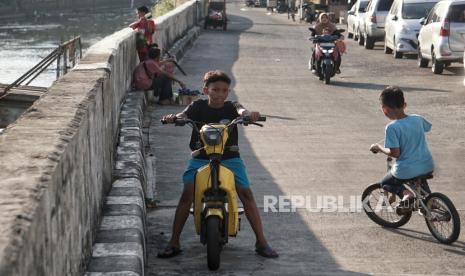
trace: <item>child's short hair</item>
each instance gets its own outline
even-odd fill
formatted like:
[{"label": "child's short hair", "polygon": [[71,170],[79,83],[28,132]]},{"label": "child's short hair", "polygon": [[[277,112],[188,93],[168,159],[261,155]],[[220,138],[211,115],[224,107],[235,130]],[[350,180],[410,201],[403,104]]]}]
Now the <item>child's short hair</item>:
[{"label": "child's short hair", "polygon": [[404,107],[405,103],[403,92],[399,87],[395,86],[387,86],[382,92],[380,96],[380,100],[382,104],[390,108],[400,108]]},{"label": "child's short hair", "polygon": [[149,13],[149,9],[145,6],[141,6],[137,8],[137,11],[142,12],[146,14]]},{"label": "child's short hair", "polygon": [[229,85],[231,84],[231,80],[229,76],[224,72],[219,70],[212,70],[214,71],[210,71],[205,74],[203,79],[204,85],[204,87],[206,87],[211,83],[219,81],[222,81],[228,84]]},{"label": "child's short hair", "polygon": [[159,57],[161,53],[160,49],[155,47],[151,47],[148,52],[148,56],[150,59],[154,59]]}]

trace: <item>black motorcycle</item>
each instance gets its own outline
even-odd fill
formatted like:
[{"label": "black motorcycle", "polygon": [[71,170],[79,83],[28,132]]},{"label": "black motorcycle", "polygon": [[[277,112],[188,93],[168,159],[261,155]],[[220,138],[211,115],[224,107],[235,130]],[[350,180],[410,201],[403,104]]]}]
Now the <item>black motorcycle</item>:
[{"label": "black motorcycle", "polygon": [[324,80],[326,84],[330,84],[330,80],[336,73],[339,67],[341,61],[340,57],[341,53],[337,52],[336,45],[336,40],[343,38],[342,33],[346,30],[342,29],[339,29],[330,35],[319,35],[315,36],[315,29],[309,28],[312,33],[312,37],[310,39],[314,44],[314,50],[312,54],[311,63],[311,67],[319,78],[320,80]]}]

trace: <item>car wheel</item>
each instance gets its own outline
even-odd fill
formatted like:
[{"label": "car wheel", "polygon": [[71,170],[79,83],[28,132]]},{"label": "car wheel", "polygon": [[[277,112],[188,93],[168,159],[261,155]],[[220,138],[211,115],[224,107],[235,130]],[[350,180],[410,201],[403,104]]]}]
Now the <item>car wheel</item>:
[{"label": "car wheel", "polygon": [[386,54],[390,54],[392,53],[392,49],[387,46],[387,42],[385,37],[384,46],[384,53]]},{"label": "car wheel", "polygon": [[417,59],[417,63],[418,67],[422,68],[426,68],[428,66],[429,60],[423,58],[421,53],[420,46],[419,44],[418,47],[417,52],[418,50]]},{"label": "car wheel", "polygon": [[358,34],[358,45],[360,45],[360,46],[364,45],[364,37],[362,33],[361,33],[359,29]]},{"label": "car wheel", "polygon": [[441,62],[436,59],[434,52],[434,50],[432,50],[432,72],[435,74],[442,74],[444,67],[444,63]]},{"label": "car wheel", "polygon": [[364,39],[364,45],[365,49],[373,49],[374,47],[375,42],[374,39],[366,34],[366,37]]},{"label": "car wheel", "polygon": [[402,52],[398,52],[396,49],[395,37],[394,39],[393,37],[394,44],[393,51],[393,55],[395,59],[401,59],[403,57],[403,53]]},{"label": "car wheel", "polygon": [[347,24],[347,30],[348,34],[347,37],[349,38],[353,38],[354,36],[354,32],[355,32],[353,28],[352,27],[352,32],[349,32],[349,27]]}]

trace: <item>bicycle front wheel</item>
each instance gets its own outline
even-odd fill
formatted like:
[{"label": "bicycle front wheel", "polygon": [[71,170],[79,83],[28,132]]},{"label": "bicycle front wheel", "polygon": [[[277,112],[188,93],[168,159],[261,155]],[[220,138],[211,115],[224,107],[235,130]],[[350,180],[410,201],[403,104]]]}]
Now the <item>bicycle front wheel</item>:
[{"label": "bicycle front wheel", "polygon": [[380,225],[384,227],[397,228],[406,224],[410,220],[412,213],[411,211],[406,213],[402,215],[398,215],[395,210],[395,206],[399,203],[401,199],[397,195],[387,192],[381,187],[380,183],[376,183],[371,185],[366,188],[362,195],[362,202],[364,210],[367,215],[371,220]]},{"label": "bicycle front wheel", "polygon": [[460,232],[460,218],[456,209],[452,202],[446,195],[439,193],[432,193],[425,199],[425,203],[431,214],[429,217],[425,216],[425,220],[429,230],[434,237],[440,242],[445,244],[449,244],[454,242],[458,239]]}]

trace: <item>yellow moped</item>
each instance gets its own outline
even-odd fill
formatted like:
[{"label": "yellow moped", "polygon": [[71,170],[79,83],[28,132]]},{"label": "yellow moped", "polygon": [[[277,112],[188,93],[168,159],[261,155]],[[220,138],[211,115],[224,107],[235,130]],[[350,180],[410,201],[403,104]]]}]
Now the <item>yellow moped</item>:
[{"label": "yellow moped", "polygon": [[[195,158],[203,149],[209,158],[209,164],[198,169],[195,178],[195,189],[194,206],[191,212],[194,216],[195,226],[197,234],[200,235],[200,240],[202,244],[207,245],[207,254],[208,268],[211,270],[217,270],[220,265],[220,253],[222,248],[228,241],[228,237],[235,237],[240,229],[240,220],[239,215],[244,211],[238,207],[234,173],[230,170],[221,164],[221,159],[225,149],[229,134],[233,127],[239,124],[246,125],[253,124],[263,127],[260,123],[251,122],[249,116],[243,116],[235,119],[231,122],[223,122],[212,124],[205,124],[202,122],[196,122],[189,119],[178,118],[173,122],[177,126],[182,126],[189,124],[198,133],[203,145],[191,154]],[[227,149],[233,151],[238,151],[238,146],[232,146]],[[266,121],[266,117],[262,116],[258,121]],[[199,131],[197,124],[204,124]],[[165,125],[167,121],[162,120]]]}]

